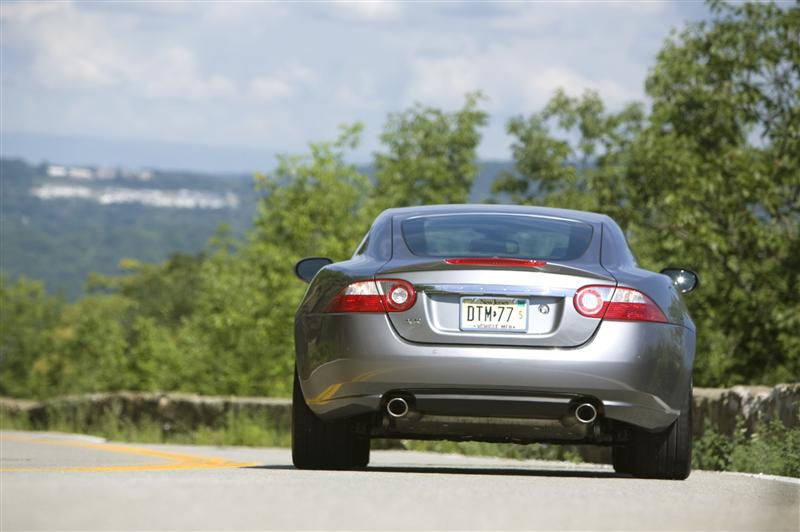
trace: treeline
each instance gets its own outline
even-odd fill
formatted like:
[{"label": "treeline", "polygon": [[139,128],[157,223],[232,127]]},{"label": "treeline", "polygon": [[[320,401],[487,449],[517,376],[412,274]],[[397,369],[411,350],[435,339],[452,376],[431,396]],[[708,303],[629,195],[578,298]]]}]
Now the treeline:
[{"label": "treeline", "polygon": [[[595,92],[572,98],[560,90],[542,110],[509,121],[514,167],[494,183],[495,194],[514,203],[548,205],[605,212],[622,224],[640,263],[648,269],[685,265],[699,272],[703,285],[686,299],[698,328],[696,386],[795,381],[800,371],[800,8],[761,4],[726,5],[713,2],[711,21],[690,25],[667,40],[645,82],[649,104],[634,103],[611,113]],[[256,186],[261,194],[256,221],[243,239],[221,229],[197,256],[176,255],[160,265],[125,262],[126,276],[89,276],[86,295],[73,305],[47,295],[39,282],[22,279],[2,285],[2,323],[0,333],[0,394],[27,397],[102,390],[181,390],[208,394],[287,395],[291,382],[293,359],[293,315],[306,286],[292,277],[293,262],[306,255],[348,258],[378,212],[390,206],[465,202],[477,171],[476,150],[487,119],[481,94],[468,94],[461,108],[452,112],[418,105],[388,117],[370,179],[347,160],[361,139],[361,125],[345,126],[336,140],[311,144],[306,154],[283,157],[272,175],[257,175]]]}]

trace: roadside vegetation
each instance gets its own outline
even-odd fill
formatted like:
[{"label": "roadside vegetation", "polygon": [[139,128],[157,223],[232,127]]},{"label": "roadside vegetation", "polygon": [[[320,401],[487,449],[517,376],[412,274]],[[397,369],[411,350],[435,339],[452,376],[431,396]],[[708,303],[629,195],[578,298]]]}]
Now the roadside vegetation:
[{"label": "roadside vegetation", "polygon": [[[63,409],[49,408],[47,421],[33,422],[26,416],[0,410],[0,424],[3,430],[45,430],[58,432],[90,434],[111,440],[141,443],[169,443],[226,446],[289,447],[291,442],[289,428],[251,414],[230,412],[216,423],[186,427],[160,422],[143,413],[135,420],[108,409],[98,416],[87,409],[75,408]],[[732,436],[720,434],[707,424],[702,435],[694,439],[693,468],[720,471],[736,471],[800,477],[800,428],[788,429],[778,421],[759,423],[751,435],[747,435],[743,422]],[[582,455],[576,447],[568,445],[533,444],[529,445],[473,442],[396,440],[373,440],[372,449],[401,449],[516,459],[560,460],[581,463]],[[603,449],[593,448],[593,461],[608,461],[610,454]]]},{"label": "roadside vegetation", "polygon": [[[795,381],[800,373],[800,121],[800,7],[762,3],[726,4],[711,2],[712,19],[679,29],[666,41],[645,81],[648,103],[632,103],[619,110],[609,110],[594,91],[576,97],[559,90],[544,108],[509,120],[514,168],[494,183],[495,201],[591,210],[609,214],[623,226],[640,263],[650,269],[681,265],[698,271],[703,285],[685,300],[698,328],[695,386],[708,386]],[[348,162],[363,133],[360,124],[344,126],[336,140],[311,143],[306,154],[283,156],[275,172],[257,175],[258,213],[250,230],[240,239],[222,227],[199,255],[175,255],[160,265],[123,261],[126,276],[89,276],[84,297],[72,304],[46,293],[40,282],[24,278],[0,281],[0,395],[39,398],[74,393],[122,390],[189,391],[204,394],[289,396],[293,369],[292,316],[306,286],[293,277],[293,263],[303,256],[320,255],[339,260],[349,257],[379,211],[390,206],[465,202],[477,171],[476,150],[488,119],[482,95],[468,93],[460,109],[449,111],[418,105],[388,116],[370,177]],[[798,440],[792,437],[699,442],[703,463],[715,468],[715,449],[723,449],[744,465],[746,452],[778,453],[780,440]]]},{"label": "roadside vegetation", "polygon": [[748,434],[742,425],[731,437],[716,432],[708,425],[701,437],[695,439],[693,451],[693,467],[697,469],[724,471],[735,471],[781,475],[795,477],[800,477],[800,428],[787,428],[781,422],[774,421],[758,423],[752,434]]},{"label": "roadside vegetation", "polygon": [[26,416],[0,410],[0,422],[3,430],[32,430],[86,434],[102,437],[112,441],[120,441],[136,443],[168,443],[227,446],[289,447],[291,443],[290,431],[285,428],[272,426],[262,418],[245,413],[228,413],[221,422],[213,424],[202,424],[188,428],[161,422],[146,414],[139,415],[135,420],[110,410],[105,411],[98,415],[91,413],[88,409],[74,408],[65,409],[51,408],[46,421],[32,421]]}]

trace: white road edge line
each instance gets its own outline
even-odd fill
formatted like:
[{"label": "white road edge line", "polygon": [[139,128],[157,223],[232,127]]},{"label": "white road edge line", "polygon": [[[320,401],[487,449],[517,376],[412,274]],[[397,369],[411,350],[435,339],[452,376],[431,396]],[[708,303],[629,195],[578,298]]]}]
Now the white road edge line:
[{"label": "white road edge line", "polygon": [[734,472],[725,471],[720,473],[727,475],[743,476],[760,479],[767,480],[777,481],[800,485],[800,478],[795,478],[776,475],[771,475],[758,473]]},{"label": "white road edge line", "polygon": [[107,439],[102,437],[73,433],[51,432],[32,433],[28,434],[35,434],[34,438],[41,439],[50,439],[60,441],[69,440],[98,444],[107,443]]}]

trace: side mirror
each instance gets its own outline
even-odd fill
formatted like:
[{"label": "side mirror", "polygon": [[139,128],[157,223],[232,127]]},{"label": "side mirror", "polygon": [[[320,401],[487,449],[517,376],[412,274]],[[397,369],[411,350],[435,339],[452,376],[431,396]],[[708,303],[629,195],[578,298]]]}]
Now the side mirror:
[{"label": "side mirror", "polygon": [[666,268],[659,273],[666,275],[672,279],[673,283],[680,293],[684,294],[692,291],[699,286],[699,278],[697,274],[690,270],[678,268]]},{"label": "side mirror", "polygon": [[295,266],[295,274],[302,280],[308,283],[312,280],[319,270],[328,265],[334,263],[331,259],[323,257],[308,257],[297,262]]}]

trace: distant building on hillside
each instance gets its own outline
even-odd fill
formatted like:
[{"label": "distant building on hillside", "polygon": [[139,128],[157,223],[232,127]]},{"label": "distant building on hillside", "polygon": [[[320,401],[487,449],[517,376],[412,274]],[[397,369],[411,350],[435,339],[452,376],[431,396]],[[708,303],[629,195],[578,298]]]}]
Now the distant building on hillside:
[{"label": "distant building on hillside", "polygon": [[114,167],[98,167],[95,172],[95,178],[99,180],[112,180],[116,178],[118,174],[118,170]]},{"label": "distant building on hillside", "polygon": [[57,165],[49,165],[47,168],[47,175],[50,177],[67,177],[67,169],[65,166]]},{"label": "distant building on hillside", "polygon": [[90,200],[103,205],[126,204],[139,204],[151,207],[162,208],[193,209],[237,209],[240,203],[237,195],[231,192],[223,194],[210,191],[182,189],[176,190],[169,190],[142,188],[132,188],[107,186],[102,188],[96,187],[59,184],[36,187],[30,190],[31,195],[43,200],[52,200],[74,198]]},{"label": "distant building on hillside", "polygon": [[119,178],[126,179],[131,179],[141,181],[151,181],[155,176],[154,171],[147,169],[135,169],[115,167],[108,166],[95,168],[60,165],[49,165],[46,170],[48,176],[54,178],[69,178],[79,180],[114,180]]},{"label": "distant building on hillside", "polygon": [[68,177],[75,179],[90,180],[94,178],[94,172],[91,168],[75,167],[70,167],[68,171]]},{"label": "distant building on hillside", "polygon": [[147,181],[151,180],[154,176],[153,171],[149,170],[136,170],[125,168],[120,170],[119,176],[123,178],[136,180],[143,181]]}]

